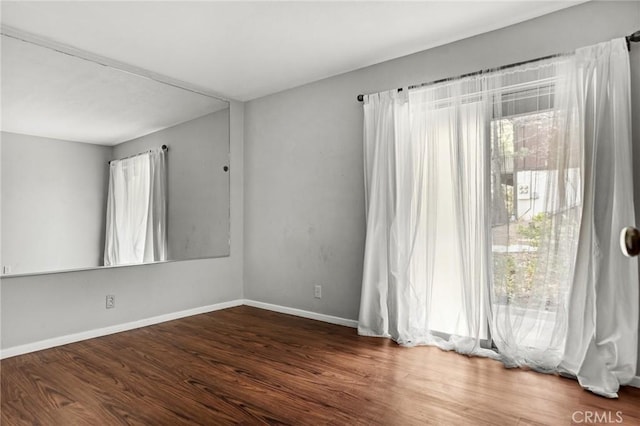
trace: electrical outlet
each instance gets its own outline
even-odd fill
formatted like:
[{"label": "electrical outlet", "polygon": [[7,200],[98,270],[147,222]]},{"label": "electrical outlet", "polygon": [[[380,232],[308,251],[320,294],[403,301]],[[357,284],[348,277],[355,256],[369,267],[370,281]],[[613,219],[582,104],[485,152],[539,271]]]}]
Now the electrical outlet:
[{"label": "electrical outlet", "polygon": [[107,295],[106,298],[106,309],[116,308],[115,307],[115,295]]},{"label": "electrical outlet", "polygon": [[317,298],[322,298],[322,286],[320,285],[315,285],[314,290],[314,297]]}]

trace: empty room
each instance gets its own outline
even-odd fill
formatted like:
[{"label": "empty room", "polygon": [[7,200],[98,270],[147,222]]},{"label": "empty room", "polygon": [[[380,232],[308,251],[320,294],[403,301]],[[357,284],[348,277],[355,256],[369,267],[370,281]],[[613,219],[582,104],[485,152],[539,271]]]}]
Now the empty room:
[{"label": "empty room", "polygon": [[183,425],[264,424],[317,425],[511,425],[640,424],[640,270],[640,1],[1,1],[0,76],[0,425]]}]

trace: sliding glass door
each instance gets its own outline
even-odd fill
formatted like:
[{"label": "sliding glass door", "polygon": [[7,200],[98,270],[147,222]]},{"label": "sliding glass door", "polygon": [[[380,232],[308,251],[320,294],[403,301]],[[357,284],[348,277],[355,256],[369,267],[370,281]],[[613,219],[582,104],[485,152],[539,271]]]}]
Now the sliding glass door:
[{"label": "sliding glass door", "polygon": [[[631,381],[637,357],[637,264],[623,257],[618,248],[620,229],[633,222],[628,53],[623,38],[578,50],[574,55],[564,55],[400,92],[394,90],[365,96],[365,176],[367,208],[367,227],[361,304],[358,329],[360,334],[390,337],[404,345],[430,344],[463,353],[498,357],[509,366],[525,365],[538,370],[575,375],[583,386],[607,396],[614,396],[620,383]],[[489,334],[499,353],[481,348]]]}]

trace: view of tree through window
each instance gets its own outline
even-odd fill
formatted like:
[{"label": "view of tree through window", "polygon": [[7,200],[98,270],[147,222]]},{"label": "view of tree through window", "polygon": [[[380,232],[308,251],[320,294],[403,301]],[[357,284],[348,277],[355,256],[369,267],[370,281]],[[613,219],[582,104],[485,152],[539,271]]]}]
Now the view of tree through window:
[{"label": "view of tree through window", "polygon": [[577,152],[572,152],[570,146],[559,147],[554,124],[555,120],[554,111],[548,110],[495,119],[491,124],[491,174],[492,217],[493,285],[494,303],[508,304],[541,310],[555,310],[561,298],[565,296],[572,265],[573,243],[576,239],[579,225],[579,203],[580,172]]}]

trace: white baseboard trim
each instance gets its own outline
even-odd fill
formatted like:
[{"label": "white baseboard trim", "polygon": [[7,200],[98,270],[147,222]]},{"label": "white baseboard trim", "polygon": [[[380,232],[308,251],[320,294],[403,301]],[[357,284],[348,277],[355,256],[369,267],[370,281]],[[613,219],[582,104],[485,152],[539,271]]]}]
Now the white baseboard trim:
[{"label": "white baseboard trim", "polygon": [[[24,354],[93,338],[99,337],[148,326],[177,319],[224,309],[243,305],[296,316],[354,328],[358,328],[358,321],[304,310],[247,299],[236,299],[236,300],[204,306],[130,322],[58,337],[18,346],[11,347],[0,351],[0,359],[3,359]],[[626,385],[640,388],[640,376],[636,376]]]},{"label": "white baseboard trim", "polygon": [[243,300],[244,305],[277,312],[320,321],[354,328],[358,328],[358,321],[324,314],[278,305],[256,301],[248,299]]},{"label": "white baseboard trim", "polygon": [[349,327],[357,328],[358,321],[299,309],[245,299],[236,300],[204,306],[130,322],[72,334],[43,340],[27,344],[11,347],[0,351],[0,359],[3,359],[28,353],[51,348],[94,338],[108,335],[152,325],[177,319],[243,305],[316,320]]},{"label": "white baseboard trim", "polygon": [[93,338],[117,333],[173,320],[242,305],[244,300],[238,299],[232,301],[224,302],[190,309],[130,322],[72,334],[39,341],[23,345],[11,347],[0,351],[0,359],[7,358],[28,353],[50,348]]}]

